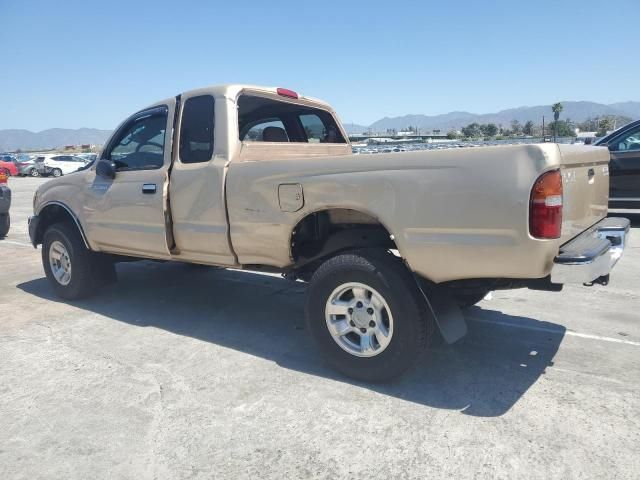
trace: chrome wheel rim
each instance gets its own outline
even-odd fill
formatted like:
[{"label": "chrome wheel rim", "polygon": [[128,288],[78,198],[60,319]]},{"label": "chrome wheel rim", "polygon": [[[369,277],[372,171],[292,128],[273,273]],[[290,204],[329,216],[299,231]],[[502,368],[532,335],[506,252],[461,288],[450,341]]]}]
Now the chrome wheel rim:
[{"label": "chrome wheel rim", "polygon": [[71,267],[70,257],[64,244],[59,241],[55,241],[50,245],[49,252],[49,261],[52,273],[57,282],[62,285],[65,286],[69,284],[71,280],[71,276],[72,272]]},{"label": "chrome wheel rim", "polygon": [[393,318],[388,304],[382,295],[374,289],[362,283],[352,282],[340,285],[331,293],[325,307],[325,316],[328,329],[335,342],[345,351],[355,356],[362,357],[372,357],[380,354],[388,347],[393,335]]},{"label": "chrome wheel rim", "polygon": [[60,177],[61,175],[61,171],[59,169],[55,169],[53,172],[53,176],[56,177]]}]

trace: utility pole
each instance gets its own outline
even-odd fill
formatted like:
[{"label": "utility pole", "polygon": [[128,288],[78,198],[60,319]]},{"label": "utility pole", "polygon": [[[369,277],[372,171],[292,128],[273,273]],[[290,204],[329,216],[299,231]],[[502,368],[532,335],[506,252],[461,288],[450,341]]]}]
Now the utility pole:
[{"label": "utility pole", "polygon": [[543,114],[542,119],[542,132],[543,142],[547,141],[546,140],[545,133],[545,117]]}]

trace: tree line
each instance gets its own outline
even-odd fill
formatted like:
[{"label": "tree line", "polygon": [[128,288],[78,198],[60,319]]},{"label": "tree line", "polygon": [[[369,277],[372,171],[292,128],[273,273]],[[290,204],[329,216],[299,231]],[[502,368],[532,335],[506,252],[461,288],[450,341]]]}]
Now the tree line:
[{"label": "tree line", "polygon": [[452,130],[447,133],[448,139],[499,138],[530,136],[550,136],[565,137],[576,136],[576,130],[590,132],[596,132],[596,136],[604,136],[608,132],[620,127],[632,121],[628,116],[595,116],[582,122],[575,122],[570,119],[555,119],[545,123],[544,132],[542,123],[536,124],[530,120],[523,124],[513,119],[508,127],[491,123],[484,124],[476,122],[468,124],[459,131]]}]

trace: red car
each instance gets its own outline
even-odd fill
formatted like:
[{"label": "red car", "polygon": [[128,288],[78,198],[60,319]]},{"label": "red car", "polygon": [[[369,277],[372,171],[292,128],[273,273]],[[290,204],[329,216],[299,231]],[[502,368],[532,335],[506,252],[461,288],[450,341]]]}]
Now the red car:
[{"label": "red car", "polygon": [[11,176],[14,176],[18,175],[18,169],[14,162],[10,160],[8,161],[4,158],[0,158],[0,172],[4,172]]}]

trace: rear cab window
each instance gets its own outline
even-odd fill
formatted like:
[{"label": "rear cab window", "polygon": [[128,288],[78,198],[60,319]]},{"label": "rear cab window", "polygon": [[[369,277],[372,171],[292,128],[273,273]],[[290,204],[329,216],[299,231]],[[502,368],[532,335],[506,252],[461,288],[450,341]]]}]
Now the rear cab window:
[{"label": "rear cab window", "polygon": [[238,103],[238,119],[239,139],[244,142],[308,143],[313,144],[326,143],[343,144],[347,143],[331,113],[322,109],[254,95],[245,94],[240,96]]}]

